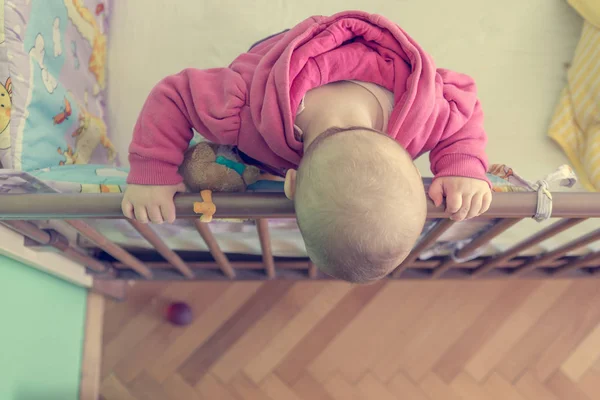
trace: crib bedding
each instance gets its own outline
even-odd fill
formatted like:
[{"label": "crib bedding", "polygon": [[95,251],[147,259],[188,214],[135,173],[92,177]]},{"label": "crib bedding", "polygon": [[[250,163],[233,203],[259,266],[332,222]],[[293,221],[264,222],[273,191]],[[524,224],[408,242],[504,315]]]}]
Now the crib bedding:
[{"label": "crib bedding", "polygon": [[0,30],[0,162],[4,168],[27,171],[66,164],[85,164],[90,163],[111,164],[116,160],[117,150],[112,144],[106,123],[106,90],[107,86],[106,69],[108,19],[111,9],[111,2],[91,0],[46,0],[40,1],[22,0],[2,1],[0,3],[0,19],[2,26]]},{"label": "crib bedding", "polygon": [[[219,245],[225,253],[238,254],[261,255],[261,245],[253,223],[235,223],[214,221],[210,226]],[[294,220],[269,220],[273,255],[280,257],[307,257],[305,247],[296,224]],[[179,221],[174,225],[152,225],[153,229],[159,234],[170,248],[177,251],[209,251],[190,221]],[[476,234],[486,227],[489,223],[478,221],[458,224],[446,232],[429,251],[424,253],[421,259],[427,259],[431,257],[447,255],[457,246],[466,243]],[[128,249],[154,249],[126,221],[97,220],[90,223],[112,241]],[[499,236],[479,251],[476,255],[489,256],[508,249],[520,240],[524,240],[532,233],[557,221],[553,219],[541,225],[534,221],[522,221],[515,228]],[[523,255],[535,255],[551,251],[577,237],[597,229],[597,222],[592,221],[583,223],[536,246],[523,253]],[[586,254],[591,251],[600,250],[600,244],[594,243],[569,254]]]}]

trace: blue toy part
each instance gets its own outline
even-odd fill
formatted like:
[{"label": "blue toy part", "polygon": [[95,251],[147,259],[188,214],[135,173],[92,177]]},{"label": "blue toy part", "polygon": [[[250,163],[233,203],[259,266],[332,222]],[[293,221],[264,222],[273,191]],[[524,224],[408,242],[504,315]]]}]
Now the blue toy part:
[{"label": "blue toy part", "polygon": [[244,172],[247,166],[243,164],[229,159],[222,156],[217,156],[215,162],[218,164],[223,165],[227,167],[236,171],[239,175],[243,175]]}]

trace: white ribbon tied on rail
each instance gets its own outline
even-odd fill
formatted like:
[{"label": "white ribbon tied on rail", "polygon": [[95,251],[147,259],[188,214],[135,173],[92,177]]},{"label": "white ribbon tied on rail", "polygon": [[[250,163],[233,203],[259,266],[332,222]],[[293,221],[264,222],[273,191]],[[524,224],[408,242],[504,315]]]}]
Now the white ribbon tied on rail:
[{"label": "white ribbon tied on rail", "polygon": [[528,188],[532,191],[536,191],[538,195],[536,213],[533,218],[538,222],[541,222],[549,219],[552,215],[552,194],[550,190],[551,184],[558,182],[560,186],[570,188],[577,182],[576,176],[572,169],[567,165],[562,165],[555,171],[544,178],[532,184],[526,181]]}]

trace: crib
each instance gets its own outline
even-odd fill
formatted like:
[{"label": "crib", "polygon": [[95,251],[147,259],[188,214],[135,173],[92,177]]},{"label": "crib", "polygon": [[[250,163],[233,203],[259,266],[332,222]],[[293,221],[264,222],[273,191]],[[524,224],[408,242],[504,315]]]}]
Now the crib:
[{"label": "crib", "polygon": [[[150,226],[129,220],[129,224],[152,246],[153,251],[129,251],[114,243],[84,220],[90,218],[116,219],[123,218],[120,209],[121,195],[50,194],[12,195],[0,196],[0,223],[25,236],[25,245],[41,249],[53,249],[62,253],[65,257],[82,264],[95,279],[154,280],[205,280],[330,279],[327,275],[320,273],[308,258],[285,258],[275,257],[272,250],[271,235],[267,221],[279,218],[294,218],[293,203],[279,193],[214,193],[213,201],[216,207],[215,218],[241,218],[254,220],[262,251],[260,256],[228,255],[223,252],[212,234],[209,224],[201,222],[194,210],[194,203],[202,200],[198,195],[184,194],[175,197],[178,216],[184,219],[192,219],[198,234],[209,248],[209,252],[184,252],[180,254],[172,250]],[[538,197],[536,193],[496,193],[490,209],[481,219],[486,221],[485,228],[478,231],[467,244],[450,255],[420,261],[418,257],[455,224],[444,216],[444,211],[430,204],[428,210],[429,227],[408,257],[388,278],[395,279],[481,279],[504,278],[590,278],[600,276],[600,251],[579,255],[573,255],[577,250],[600,239],[600,228],[582,236],[576,237],[552,251],[533,256],[521,255],[526,251],[562,232],[586,221],[600,218],[600,193],[554,193],[553,198],[553,216],[559,220],[503,251],[489,256],[473,256],[479,249],[523,219],[532,217],[536,212]],[[81,238],[94,243],[92,252],[85,252],[70,243],[66,236],[53,229],[40,229],[33,221],[47,220],[50,215],[53,220],[62,220],[79,234]]]},{"label": "crib", "polygon": [[[167,57],[156,67],[143,61],[151,46],[168,47],[161,36],[146,45],[134,39],[145,27],[130,27],[125,16],[144,6],[141,0],[123,2],[76,0],[16,1],[3,3],[1,17],[6,27],[0,38],[0,95],[12,101],[12,112],[0,114],[0,228],[18,234],[23,247],[41,255],[55,253],[68,263],[81,266],[97,288],[113,282],[160,280],[330,280],[308,260],[294,217],[293,203],[279,190],[212,194],[216,210],[214,223],[203,223],[194,211],[194,204],[203,200],[199,194],[176,195],[178,219],[174,225],[144,225],[122,218],[120,205],[125,184],[127,136],[114,133],[129,131],[146,92],[166,72],[181,68]],[[540,197],[536,191],[496,190],[490,210],[473,221],[455,224],[430,202],[426,227],[414,249],[388,279],[465,279],[594,278],[600,275],[600,193],[589,191],[591,183],[551,194],[552,216],[539,224],[531,219],[539,215]],[[425,47],[441,53],[438,63],[475,73],[484,105],[501,113],[491,113],[490,158],[513,165],[527,156],[526,145],[516,145],[533,126],[544,135],[565,76],[562,62],[547,63],[545,49],[550,41],[556,46],[547,52],[568,59],[572,55],[579,35],[581,20],[565,4],[549,6],[542,0],[530,10],[553,22],[537,28],[542,34],[518,41],[518,50],[495,38],[496,20],[474,0],[460,0],[461,8],[480,13],[481,28],[474,22],[458,22],[454,30],[448,29],[448,43],[459,43],[467,32],[478,31],[488,39],[490,51],[500,54],[508,63],[516,61],[514,54],[527,58],[530,68],[516,72],[497,65],[482,56],[456,57],[440,48],[408,14],[423,12],[421,5],[398,12],[389,1],[374,5],[374,11],[399,20]],[[283,13],[276,26],[243,25],[243,16],[256,6],[235,4],[240,15],[228,13],[228,18],[240,17],[235,37],[249,37],[244,43],[226,42],[220,50],[201,38],[206,32],[197,29],[199,52],[210,55],[193,61],[183,47],[176,48],[186,64],[206,68],[224,64],[255,41],[293,25],[291,9],[272,10]],[[540,139],[536,162],[526,163],[528,177],[537,178],[560,164],[574,161]],[[157,8],[144,17],[149,29],[165,23],[181,30],[176,9]],[[530,113],[501,106],[496,102],[518,88]],[[514,115],[521,121],[509,138],[514,144],[509,151],[499,151],[502,142],[494,132],[508,132],[505,121]],[[529,86],[525,77],[536,77],[542,65],[547,73],[544,83]],[[206,15],[201,29],[218,31],[218,19]],[[498,85],[494,77],[500,70],[517,83]],[[483,40],[470,39],[468,47],[485,48]],[[532,30],[503,31],[504,38]],[[109,42],[113,67],[105,66]],[[515,0],[505,9],[522,10],[520,3]],[[447,23],[448,17],[443,13],[431,18]],[[527,9],[509,18],[526,17]],[[140,69],[153,71],[141,78]],[[357,3],[344,8],[362,8]],[[492,72],[486,80],[486,67]]]}]

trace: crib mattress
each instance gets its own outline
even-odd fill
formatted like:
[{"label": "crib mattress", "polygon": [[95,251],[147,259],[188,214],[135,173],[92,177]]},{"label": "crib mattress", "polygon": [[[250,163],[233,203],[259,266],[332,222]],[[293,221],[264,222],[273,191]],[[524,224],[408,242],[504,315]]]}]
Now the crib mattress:
[{"label": "crib mattress", "polygon": [[106,55],[111,1],[100,2],[93,0],[46,0],[42,1],[15,0],[0,2],[0,166],[25,171],[65,164],[105,163],[110,165],[116,159],[116,149],[112,146],[105,118],[106,110]]}]

